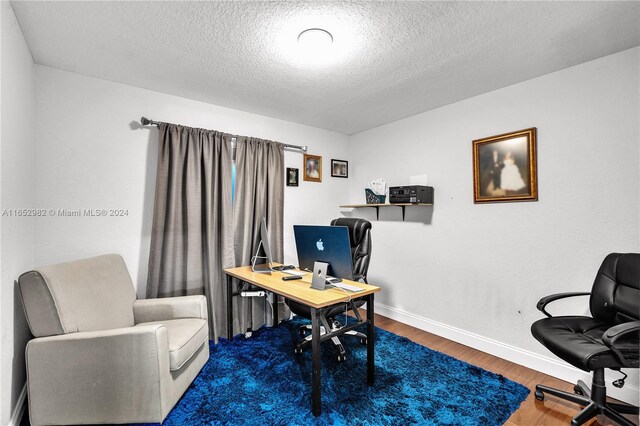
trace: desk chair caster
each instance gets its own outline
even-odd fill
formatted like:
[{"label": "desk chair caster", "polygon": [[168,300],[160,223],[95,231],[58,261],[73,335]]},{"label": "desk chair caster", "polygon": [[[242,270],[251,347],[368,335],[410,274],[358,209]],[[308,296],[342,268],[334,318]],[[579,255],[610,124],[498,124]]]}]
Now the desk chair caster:
[{"label": "desk chair caster", "polygon": [[[538,384],[534,394],[535,398],[540,401],[544,401],[545,393],[580,405],[584,408],[571,421],[571,426],[577,426],[583,424],[597,415],[603,415],[615,421],[622,426],[636,426],[633,422],[622,416],[622,414],[627,414],[638,415],[640,409],[635,406],[610,402],[607,401],[603,369],[598,369],[594,371],[592,390],[580,379],[573,388],[574,394]],[[624,379],[620,379],[617,385],[614,381],[614,386],[619,387],[620,384],[624,385]]]},{"label": "desk chair caster", "polygon": [[[330,338],[338,350],[339,353],[337,357],[338,362],[343,362],[346,358],[346,352],[338,337]],[[294,351],[295,354],[302,354],[304,347],[310,345],[312,340],[312,336],[308,335],[301,341],[295,346]],[[323,326],[321,329],[321,335],[326,334]]]},{"label": "desk chair caster", "polygon": [[[342,352],[337,355],[337,360],[338,362],[342,362],[346,361],[346,353],[344,352],[344,348],[342,348]],[[301,355],[303,352],[303,351],[302,347],[296,346],[294,349],[294,353],[297,355]]]}]

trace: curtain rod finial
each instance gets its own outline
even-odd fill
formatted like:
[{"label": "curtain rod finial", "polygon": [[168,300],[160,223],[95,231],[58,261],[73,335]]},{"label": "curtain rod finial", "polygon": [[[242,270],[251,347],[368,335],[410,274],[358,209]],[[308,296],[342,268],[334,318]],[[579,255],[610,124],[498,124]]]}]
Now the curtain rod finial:
[{"label": "curtain rod finial", "polygon": [[152,122],[149,119],[143,116],[140,120],[142,125],[144,126],[147,125],[148,125]]},{"label": "curtain rod finial", "polygon": [[308,146],[302,146],[301,149],[303,152],[307,152],[308,148]]}]

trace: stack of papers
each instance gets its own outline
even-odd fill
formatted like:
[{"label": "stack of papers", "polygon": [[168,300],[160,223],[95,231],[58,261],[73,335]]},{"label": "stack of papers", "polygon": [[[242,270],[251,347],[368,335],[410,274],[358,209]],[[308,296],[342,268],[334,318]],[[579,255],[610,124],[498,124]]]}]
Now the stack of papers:
[{"label": "stack of papers", "polygon": [[379,195],[386,195],[387,191],[387,185],[386,183],[382,178],[371,181],[370,185],[369,185],[371,190],[376,194]]}]

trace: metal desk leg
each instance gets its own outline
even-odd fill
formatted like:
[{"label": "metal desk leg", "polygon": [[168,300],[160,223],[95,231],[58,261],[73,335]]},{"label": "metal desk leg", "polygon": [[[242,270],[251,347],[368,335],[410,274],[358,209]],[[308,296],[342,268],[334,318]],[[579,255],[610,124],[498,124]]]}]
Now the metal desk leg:
[{"label": "metal desk leg", "polygon": [[233,293],[233,281],[231,276],[227,274],[227,337],[230,342],[233,337],[233,315],[232,311]]},{"label": "metal desk leg", "polygon": [[367,296],[367,334],[367,381],[368,385],[374,385],[374,343],[375,339],[374,318],[374,295],[373,293]]},{"label": "metal desk leg", "polygon": [[312,411],[314,416],[319,416],[321,413],[321,388],[320,343],[320,324],[318,312],[316,308],[311,307],[312,337]]},{"label": "metal desk leg", "polygon": [[273,294],[273,310],[272,308],[273,313],[272,317],[273,321],[273,327],[277,326],[279,322],[278,315],[278,295],[274,293]]}]

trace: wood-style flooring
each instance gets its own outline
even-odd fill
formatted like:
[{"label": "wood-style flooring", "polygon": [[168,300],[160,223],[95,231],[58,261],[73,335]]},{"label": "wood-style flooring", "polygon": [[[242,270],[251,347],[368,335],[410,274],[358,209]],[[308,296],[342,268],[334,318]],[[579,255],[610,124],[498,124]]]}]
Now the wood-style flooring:
[{"label": "wood-style flooring", "polygon": [[[504,425],[511,426],[519,425],[524,426],[543,425],[547,426],[564,425],[570,425],[571,420],[581,409],[578,405],[546,395],[544,401],[537,401],[534,396],[535,385],[539,383],[567,391],[572,393],[574,384],[566,382],[531,369],[474,349],[405,324],[376,314],[375,319],[375,326],[399,335],[404,336],[417,343],[503,376],[526,386],[532,391],[520,407],[508,420]],[[599,415],[599,417],[585,424],[589,426],[611,425],[615,423]],[[637,416],[626,416],[638,425],[639,421]]]}]

